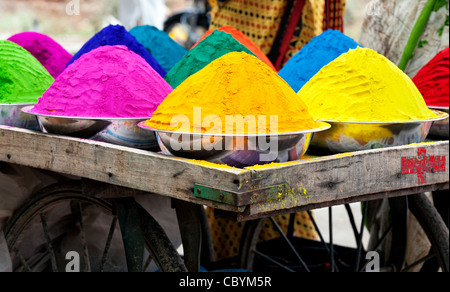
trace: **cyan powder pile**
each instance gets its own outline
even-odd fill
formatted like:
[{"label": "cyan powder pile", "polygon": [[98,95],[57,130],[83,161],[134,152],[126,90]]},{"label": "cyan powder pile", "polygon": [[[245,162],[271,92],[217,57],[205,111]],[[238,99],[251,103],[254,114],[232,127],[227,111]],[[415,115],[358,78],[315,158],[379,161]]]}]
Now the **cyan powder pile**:
[{"label": "cyan powder pile", "polygon": [[159,105],[172,90],[172,89],[156,71],[143,59],[125,46],[103,46],[83,55],[64,71],[55,81],[39,100],[38,104],[30,111],[34,113],[55,116],[75,117],[126,118],[150,118]]},{"label": "cyan powder pile", "polygon": [[347,53],[350,49],[354,49],[359,46],[357,42],[340,32],[335,30],[328,30],[315,37],[286,63],[284,67],[280,70],[279,75],[297,92],[315,75],[326,65],[344,53]]},{"label": "cyan powder pile", "polygon": [[37,59],[31,55],[28,51],[13,42],[0,40],[0,104],[11,104],[36,103],[45,91],[50,87],[54,80],[53,78]]},{"label": "cyan powder pile", "polygon": [[72,55],[58,43],[50,37],[41,33],[31,32],[24,32],[12,36],[7,40],[14,42],[28,51],[43,65],[54,78],[58,77],[72,58]]},{"label": "cyan powder pile", "polygon": [[147,25],[142,26],[138,26],[130,30],[130,34],[134,36],[150,53],[167,72],[168,72],[174,67],[176,63],[182,59],[187,52],[185,48],[172,39],[166,32],[162,31],[157,28],[153,26]]},{"label": "cyan powder pile", "polygon": [[141,43],[137,41],[135,37],[130,34],[123,26],[119,25],[111,25],[106,27],[92,37],[80,50],[72,59],[67,66],[68,66],[81,57],[82,55],[102,46],[107,46],[124,45],[130,50],[134,52],[146,60],[148,64],[164,78],[167,73],[150,53],[146,49]]},{"label": "cyan powder pile", "polygon": [[254,54],[247,48],[235,39],[229,34],[222,31],[215,31],[199,43],[186,54],[168,73],[165,79],[173,88],[176,88],[188,78],[201,70],[215,60],[231,52],[244,52],[254,56]]}]

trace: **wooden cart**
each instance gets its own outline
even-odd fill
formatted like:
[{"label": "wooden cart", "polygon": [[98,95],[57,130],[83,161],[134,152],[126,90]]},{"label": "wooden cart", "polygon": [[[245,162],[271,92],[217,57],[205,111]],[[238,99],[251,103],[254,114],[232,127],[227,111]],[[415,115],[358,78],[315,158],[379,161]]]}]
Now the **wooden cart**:
[{"label": "wooden cart", "polygon": [[[419,193],[449,190],[449,141],[433,142],[335,155],[306,158],[296,162],[270,165],[264,168],[253,168],[239,169],[173,157],[147,151],[128,148],[95,141],[52,135],[22,129],[0,126],[0,161],[81,177],[86,193],[105,199],[131,197],[137,194],[151,193],[172,198],[176,202],[185,253],[185,264],[189,270],[199,270],[199,250],[202,239],[202,227],[198,220],[199,214],[195,210],[200,206],[212,207],[237,221],[245,221],[301,211],[350,203],[406,196]],[[133,263],[138,271],[142,269],[142,263],[138,260]]]}]

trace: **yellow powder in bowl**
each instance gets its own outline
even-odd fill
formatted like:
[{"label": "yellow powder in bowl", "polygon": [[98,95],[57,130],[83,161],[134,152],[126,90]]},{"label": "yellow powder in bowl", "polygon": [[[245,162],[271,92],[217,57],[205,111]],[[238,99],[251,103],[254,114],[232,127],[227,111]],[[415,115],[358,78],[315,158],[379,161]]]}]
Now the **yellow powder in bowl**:
[{"label": "yellow powder in bowl", "polygon": [[[222,134],[275,134],[314,130],[322,127],[322,123],[315,121],[305,105],[287,83],[270,68],[256,57],[242,52],[231,52],[212,62],[200,71],[188,78],[170,94],[165,99],[154,113],[152,118],[144,125],[159,130],[195,133]],[[244,126],[240,126],[240,121],[243,121]]]},{"label": "yellow powder in bowl", "polygon": [[423,97],[411,79],[393,63],[385,57],[370,49],[364,48],[357,48],[342,55],[319,71],[298,93],[301,98],[307,105],[311,114],[318,120],[327,121],[356,122],[402,122],[433,119],[437,117],[436,113],[428,109]]}]

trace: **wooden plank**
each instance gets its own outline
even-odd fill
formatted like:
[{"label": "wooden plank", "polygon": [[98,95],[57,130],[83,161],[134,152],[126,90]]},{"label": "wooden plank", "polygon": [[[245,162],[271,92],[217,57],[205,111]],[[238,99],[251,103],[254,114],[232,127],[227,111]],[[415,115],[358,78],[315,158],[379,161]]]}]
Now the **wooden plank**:
[{"label": "wooden plank", "polygon": [[[192,162],[181,158],[170,157],[156,153],[87,140],[51,135],[20,129],[0,126],[0,161],[18,164],[86,178],[91,180],[161,195],[205,205],[222,210],[240,213],[247,216],[277,212],[288,212],[294,208],[331,204],[345,200],[353,200],[366,195],[401,192],[445,184],[449,182],[448,163],[449,141],[420,144],[351,153],[304,160],[261,168],[236,169]],[[195,197],[194,191],[195,184],[227,192],[233,195],[233,200],[225,201],[214,201]],[[421,167],[420,161],[425,161],[426,170],[421,176],[416,173],[404,173],[408,161],[417,162],[416,166]],[[275,200],[271,189],[284,185]]]},{"label": "wooden plank", "polygon": [[[286,210],[302,206],[327,203],[375,193],[392,192],[449,183],[448,159],[449,151],[449,141],[431,143],[425,143],[391,148],[357,152],[300,161],[286,164],[279,166],[260,169],[248,168],[253,172],[251,189],[259,189],[274,185],[284,184],[288,186],[287,191],[280,195],[279,199],[250,205],[245,215],[249,216],[281,210]],[[406,173],[407,166],[412,166],[411,173]],[[423,174],[413,172],[423,167]]]},{"label": "wooden plank", "polygon": [[[219,186],[224,190],[238,193],[240,188],[250,180],[250,173],[238,169],[199,165],[188,160],[162,155],[157,153],[88,140],[46,134],[22,129],[0,126],[0,161],[81,177],[97,181],[193,202],[208,202],[204,200],[198,200],[193,194],[194,184],[212,185]],[[215,202],[209,205],[233,211],[241,211],[243,208],[237,208],[231,205],[226,205]]]},{"label": "wooden plank", "polygon": [[271,211],[264,213],[256,213],[252,214],[250,213],[251,207],[247,208],[247,210],[239,214],[228,212],[218,212],[218,214],[222,216],[238,222],[242,222],[262,218],[266,218],[281,215],[294,213],[303,211],[312,210],[328,207],[337,206],[341,205],[389,198],[412,195],[421,193],[438,191],[443,190],[449,190],[449,183],[444,183],[442,184],[437,184],[421,187],[411,188],[395,191],[376,193],[365,195],[358,195],[330,201],[315,203],[294,207],[290,209],[283,209]]}]

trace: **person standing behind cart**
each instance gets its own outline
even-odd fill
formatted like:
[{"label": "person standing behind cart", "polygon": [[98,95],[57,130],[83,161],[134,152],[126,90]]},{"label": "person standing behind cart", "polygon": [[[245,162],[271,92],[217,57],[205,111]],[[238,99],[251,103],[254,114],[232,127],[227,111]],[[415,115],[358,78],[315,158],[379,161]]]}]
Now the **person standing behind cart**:
[{"label": "person standing behind cart", "polygon": [[[279,1],[267,0],[209,0],[212,8],[210,30],[217,29],[224,26],[232,26],[245,34],[267,55],[277,70],[280,70],[287,61],[304,47],[314,37],[329,29],[344,31],[345,0],[283,0]],[[239,243],[243,228],[243,224],[214,216],[214,210],[208,207],[207,211],[216,261],[226,260],[238,255]],[[294,222],[294,236],[314,239],[318,237],[311,220],[307,212],[294,213],[296,214],[279,216],[274,218],[286,233],[290,222]],[[272,223],[267,221],[261,233],[261,240],[270,240],[279,236]]]},{"label": "person standing behind cart", "polygon": [[327,29],[344,31],[344,17],[346,0],[283,0],[279,1],[267,0],[209,0],[212,7],[210,29],[216,29],[228,25],[234,27],[247,35],[269,58],[278,70],[296,53],[308,43],[313,37],[318,35]]}]

